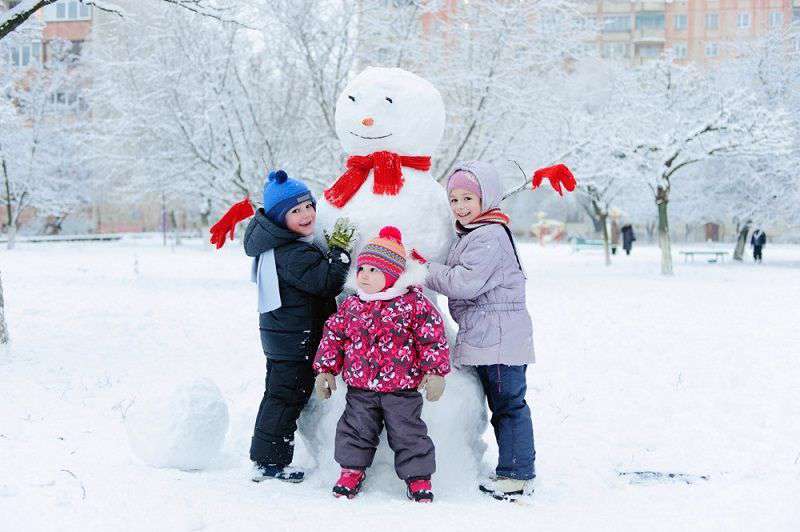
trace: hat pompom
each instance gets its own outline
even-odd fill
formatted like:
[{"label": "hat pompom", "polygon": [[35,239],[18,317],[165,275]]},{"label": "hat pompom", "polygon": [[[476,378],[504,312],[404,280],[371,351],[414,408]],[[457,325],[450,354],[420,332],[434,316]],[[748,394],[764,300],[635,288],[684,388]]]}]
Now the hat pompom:
[{"label": "hat pompom", "polygon": [[384,238],[396,241],[398,243],[402,243],[402,237],[401,233],[399,229],[393,226],[385,226],[380,230],[379,234],[379,238]]},{"label": "hat pompom", "polygon": [[281,170],[269,172],[268,179],[269,182],[274,182],[278,184],[282,184],[286,182],[288,178],[288,176],[285,171]]}]

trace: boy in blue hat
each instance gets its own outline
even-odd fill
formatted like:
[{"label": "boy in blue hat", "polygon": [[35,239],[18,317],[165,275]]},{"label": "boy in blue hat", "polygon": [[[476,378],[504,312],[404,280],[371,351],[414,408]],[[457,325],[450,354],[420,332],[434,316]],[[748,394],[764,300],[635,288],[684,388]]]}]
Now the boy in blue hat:
[{"label": "boy in blue hat", "polygon": [[304,479],[304,472],[291,467],[297,419],[308,400],[314,385],[313,360],[322,336],[323,324],[336,310],[335,297],[342,291],[350,263],[349,253],[354,239],[354,231],[345,220],[338,221],[328,241],[329,251],[325,252],[313,244],[316,216],[316,202],[308,187],[300,181],[289,178],[283,170],[270,173],[264,188],[263,207],[256,212],[245,231],[244,246],[246,254],[254,258],[253,279],[258,284],[261,340],[267,367],[265,389],[256,420],[249,456],[259,470],[252,480],[259,481],[270,478],[299,483]]}]

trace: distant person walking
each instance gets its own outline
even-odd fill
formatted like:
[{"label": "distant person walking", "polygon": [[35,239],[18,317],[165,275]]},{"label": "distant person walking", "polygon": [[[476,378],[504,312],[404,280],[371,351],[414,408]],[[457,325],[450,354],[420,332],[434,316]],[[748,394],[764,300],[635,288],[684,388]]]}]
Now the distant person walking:
[{"label": "distant person walking", "polygon": [[751,237],[750,243],[753,248],[753,257],[755,262],[762,263],[762,250],[766,243],[766,234],[760,229],[756,229],[753,233]]},{"label": "distant person walking", "polygon": [[635,234],[633,228],[631,224],[625,224],[621,229],[622,236],[623,242],[623,248],[625,251],[626,255],[630,255],[633,243],[636,239]]}]

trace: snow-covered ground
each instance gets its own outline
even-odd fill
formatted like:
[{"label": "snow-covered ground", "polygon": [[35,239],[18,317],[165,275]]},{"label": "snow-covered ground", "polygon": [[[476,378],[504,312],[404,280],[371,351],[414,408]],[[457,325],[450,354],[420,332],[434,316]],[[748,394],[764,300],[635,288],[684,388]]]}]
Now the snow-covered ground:
[{"label": "snow-covered ground", "polygon": [[[12,346],[0,353],[0,530],[350,530],[381,527],[386,530],[798,530],[800,481],[800,248],[767,246],[764,264],[677,264],[673,279],[659,276],[658,249],[639,247],[607,268],[596,251],[573,254],[565,247],[520,246],[528,271],[530,308],[534,318],[538,363],[528,370],[537,452],[538,490],[529,505],[499,503],[481,496],[437,492],[434,505],[416,505],[405,500],[402,483],[370,486],[356,501],[334,500],[329,491],[333,480],[313,473],[305,484],[251,483],[247,453],[253,420],[262,392],[264,364],[258,337],[254,287],[248,282],[249,264],[237,245],[215,252],[195,240],[173,249],[160,247],[154,240],[88,244],[25,244],[0,254]],[[199,473],[150,468],[132,456],[122,420],[131,401],[151,390],[170,389],[194,377],[211,377],[228,401],[231,424],[222,455],[213,468]],[[662,482],[636,484],[617,473],[644,470],[709,476],[694,484]],[[299,444],[298,463],[314,465]]]}]

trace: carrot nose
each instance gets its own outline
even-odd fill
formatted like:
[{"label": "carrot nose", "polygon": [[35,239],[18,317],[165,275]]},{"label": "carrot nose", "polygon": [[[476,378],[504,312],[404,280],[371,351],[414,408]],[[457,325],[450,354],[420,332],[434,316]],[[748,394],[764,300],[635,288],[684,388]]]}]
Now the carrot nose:
[{"label": "carrot nose", "polygon": [[374,119],[370,117],[369,117],[362,119],[362,121],[361,121],[364,126],[372,126],[374,123]]}]

